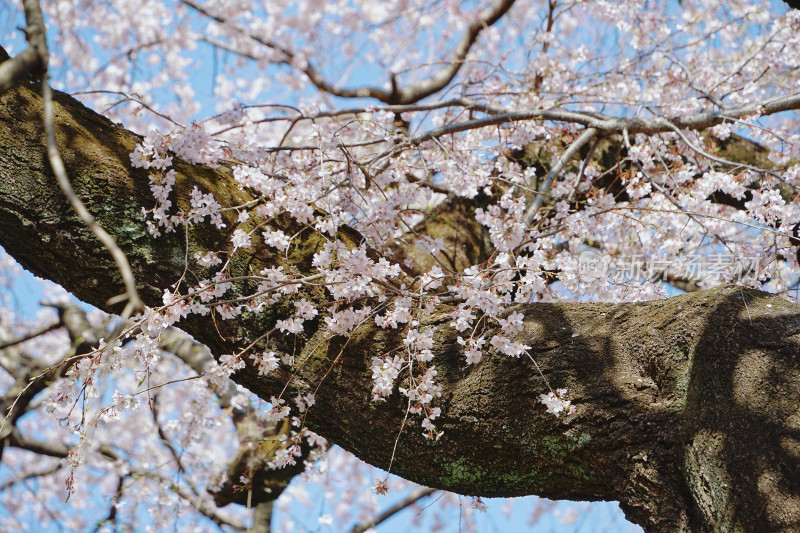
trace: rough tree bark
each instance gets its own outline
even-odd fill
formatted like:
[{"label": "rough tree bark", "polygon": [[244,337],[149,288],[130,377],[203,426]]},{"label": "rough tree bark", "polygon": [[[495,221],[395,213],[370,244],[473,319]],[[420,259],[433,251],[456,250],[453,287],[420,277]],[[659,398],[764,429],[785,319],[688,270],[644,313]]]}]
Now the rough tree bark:
[{"label": "rough tree bark", "polygon": [[[558,499],[619,500],[628,518],[648,531],[798,531],[800,521],[800,306],[769,294],[728,286],[660,301],[634,304],[538,304],[515,307],[526,316],[523,337],[553,387],[566,387],[578,410],[573,416],[555,418],[538,402],[544,386],[530,360],[493,356],[467,368],[450,328],[439,329],[435,351],[443,414],[437,426],[446,433],[438,443],[426,442],[416,421],[402,422],[405,410],[397,393],[384,403],[371,403],[369,361],[400,343],[400,334],[365,325],[350,339],[325,339],[320,320],[309,324],[294,347],[298,355],[295,375],[281,369],[266,380],[249,366],[234,377],[264,399],[276,394],[290,381],[289,394],[316,391],[317,402],[306,419],[312,429],[373,465],[387,468],[396,438],[400,435],[392,472],[424,485],[472,495],[515,496],[534,494]],[[27,269],[62,285],[83,300],[107,310],[106,299],[122,292],[120,276],[109,256],[71,212],[48,168],[43,139],[41,99],[34,88],[23,84],[0,97],[0,244]],[[67,95],[56,93],[58,142],[75,190],[103,226],[114,235],[135,269],[141,295],[148,305],[160,305],[162,291],[181,276],[186,251],[183,234],[169,234],[156,240],[147,235],[141,210],[153,204],[145,170],[130,168],[129,155],[140,138],[87,109]],[[246,315],[233,322],[196,316],[181,325],[217,355],[237,351],[290,312],[290,304],[280,305],[258,316]],[[191,165],[177,160],[177,198],[186,198],[193,185],[213,194],[222,205],[242,202],[250,198],[234,184],[230,171]],[[279,263],[291,272],[311,274],[310,259],[322,240],[309,233],[287,260],[263,247],[232,262],[233,276]],[[204,224],[189,229],[189,252],[229,248],[229,236]],[[442,325],[450,321],[444,309],[429,321]],[[356,243],[360,236],[345,227],[342,237]],[[321,289],[304,297],[325,300]]]}]

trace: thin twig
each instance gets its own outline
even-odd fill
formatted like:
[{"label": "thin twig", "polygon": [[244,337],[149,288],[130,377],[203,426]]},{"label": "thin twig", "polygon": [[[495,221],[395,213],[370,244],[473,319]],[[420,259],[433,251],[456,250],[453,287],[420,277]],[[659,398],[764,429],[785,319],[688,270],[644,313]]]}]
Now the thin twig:
[{"label": "thin twig", "polygon": [[435,493],[436,489],[422,487],[410,493],[407,497],[386,509],[376,516],[365,521],[353,527],[350,533],[362,533],[377,526],[399,512],[414,504],[421,499]]},{"label": "thin twig", "polygon": [[48,83],[49,76],[45,75],[42,86],[44,105],[44,114],[48,156],[49,161],[60,187],[78,216],[110,253],[122,277],[125,287],[125,295],[128,301],[120,316],[123,323],[134,313],[143,309],[144,305],[138,294],[134,275],[126,256],[118,246],[114,238],[99,225],[80,199],[76,195],[67,176],[64,164],[56,144],[53,115],[52,92]]}]

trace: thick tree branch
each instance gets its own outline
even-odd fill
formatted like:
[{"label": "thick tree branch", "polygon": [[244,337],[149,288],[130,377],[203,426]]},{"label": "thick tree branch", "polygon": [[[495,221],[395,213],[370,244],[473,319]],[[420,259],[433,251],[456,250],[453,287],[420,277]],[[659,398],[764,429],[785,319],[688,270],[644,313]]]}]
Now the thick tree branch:
[{"label": "thick tree branch", "polygon": [[8,55],[5,51],[0,49],[0,96],[27,77],[38,72],[45,72],[48,56],[47,52],[45,28],[41,11],[38,0],[22,0],[27,26],[25,31],[29,47],[16,56],[8,60]]},{"label": "thick tree branch", "polygon": [[[0,94],[4,93],[12,88],[25,78],[32,72],[40,68],[40,63],[39,58],[34,49],[29,47],[9,60],[0,63]],[[0,51],[0,60],[8,57],[5,51]]]},{"label": "thick tree branch", "polygon": [[[305,420],[312,429],[376,466],[387,468],[399,433],[392,472],[427,486],[487,497],[536,494],[552,498],[620,500],[628,517],[650,531],[789,530],[800,528],[800,461],[794,451],[800,446],[800,424],[796,415],[800,401],[800,307],[779,297],[731,286],[661,301],[630,304],[537,304],[512,307],[526,316],[521,338],[553,387],[565,387],[578,412],[558,419],[545,412],[538,396],[546,391],[531,361],[491,354],[476,365],[466,365],[445,305],[426,324],[437,329],[434,352],[443,414],[437,426],[445,432],[439,443],[426,442],[416,419],[403,424],[403,404],[397,393],[384,403],[371,403],[370,360],[402,344],[402,334],[366,323],[347,341],[329,338],[321,326],[309,324],[293,345],[298,357],[294,375],[283,368],[264,378],[249,366],[234,378],[264,399],[281,392],[289,381],[286,398],[315,391],[316,403]],[[81,298],[102,307],[121,285],[118,271],[65,203],[46,163],[40,115],[41,98],[21,85],[0,99],[0,244],[26,267],[65,286]],[[139,139],[88,110],[69,97],[56,93],[56,129],[59,146],[79,197],[113,233],[130,260],[146,303],[160,304],[162,291],[183,274],[185,241],[174,233],[155,240],[148,237],[140,212],[152,204],[146,172],[130,168],[128,156]],[[271,329],[282,316],[281,305],[257,314],[244,314],[235,322],[193,316],[182,325],[198,340],[207,344],[214,354],[234,353]],[[176,159],[178,204],[194,186],[213,193],[222,205],[238,205],[247,199],[226,171],[188,165]],[[230,264],[233,277],[274,264],[300,275],[313,275],[309,260],[321,241],[308,233],[288,258],[263,248]],[[191,228],[190,252],[229,248],[227,235],[202,225]],[[359,242],[352,230],[343,229],[342,239]],[[324,303],[322,291],[307,296]]]}]

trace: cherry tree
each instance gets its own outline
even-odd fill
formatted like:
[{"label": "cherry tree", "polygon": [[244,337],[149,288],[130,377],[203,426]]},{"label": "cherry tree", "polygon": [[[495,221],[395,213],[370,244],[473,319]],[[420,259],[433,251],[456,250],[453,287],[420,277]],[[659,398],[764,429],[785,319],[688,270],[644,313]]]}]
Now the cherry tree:
[{"label": "cherry tree", "polygon": [[[355,456],[421,485],[476,497],[538,495],[556,499],[619,500],[627,518],[648,531],[791,531],[800,525],[798,246],[800,242],[798,80],[800,12],[767,2],[573,2],[565,1],[387,2],[111,1],[23,1],[27,43],[0,64],[0,243],[21,265],[118,318],[94,318],[56,301],[59,320],[6,333],[5,349],[58,327],[71,352],[56,359],[45,343],[8,358],[4,444],[67,459],[69,491],[91,451],[92,477],[116,484],[117,502],[129,490],[170,497],[225,527],[244,527],[242,515],[230,517],[220,508],[231,501],[256,508],[256,523],[268,525],[272,502],[288,480],[335,443]],[[38,451],[15,426],[41,392],[40,405],[78,436],[74,449],[44,426]],[[122,428],[149,427],[160,437],[147,447],[114,449]],[[206,438],[234,456],[241,445],[243,462],[201,452]],[[180,477],[152,471],[160,456]],[[373,490],[384,493],[388,482],[379,477]]]}]

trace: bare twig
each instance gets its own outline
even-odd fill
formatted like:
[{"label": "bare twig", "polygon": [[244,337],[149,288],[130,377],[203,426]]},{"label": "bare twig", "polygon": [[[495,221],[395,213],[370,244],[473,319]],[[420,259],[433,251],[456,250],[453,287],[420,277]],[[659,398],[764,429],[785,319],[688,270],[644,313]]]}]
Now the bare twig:
[{"label": "bare twig", "polygon": [[70,94],[73,96],[90,95],[97,94],[104,94],[121,96],[122,98],[104,109],[101,113],[104,115],[113,108],[126,102],[132,102],[147,110],[166,121],[180,128],[185,128],[185,125],[178,122],[166,115],[158,111],[138,97],[121,91],[101,90],[92,90],[88,91],[79,91]]}]

